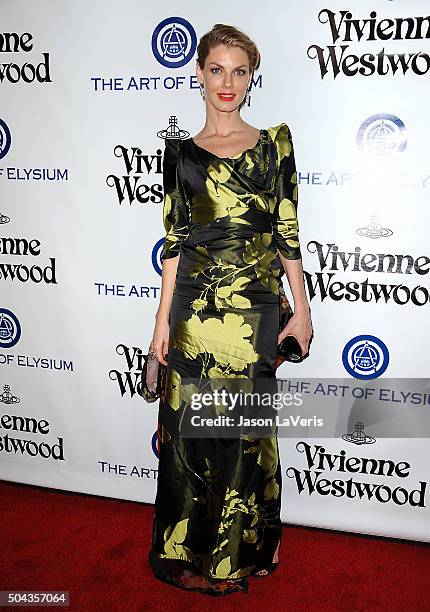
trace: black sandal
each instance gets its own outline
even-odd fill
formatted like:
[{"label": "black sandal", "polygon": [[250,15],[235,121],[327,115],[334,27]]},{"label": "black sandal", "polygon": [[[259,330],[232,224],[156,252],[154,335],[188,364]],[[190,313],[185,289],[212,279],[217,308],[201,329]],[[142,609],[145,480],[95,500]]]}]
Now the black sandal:
[{"label": "black sandal", "polygon": [[[272,562],[267,568],[263,568],[253,573],[253,576],[259,578],[265,577],[273,573],[276,569],[279,564],[279,562]],[[258,572],[266,572],[262,574]]]}]

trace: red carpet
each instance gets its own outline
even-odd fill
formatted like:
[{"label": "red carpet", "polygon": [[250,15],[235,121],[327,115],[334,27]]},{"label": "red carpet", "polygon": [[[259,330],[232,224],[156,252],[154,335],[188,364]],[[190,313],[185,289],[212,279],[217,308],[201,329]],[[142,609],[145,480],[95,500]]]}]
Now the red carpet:
[{"label": "red carpet", "polygon": [[218,610],[331,612],[336,611],[430,611],[430,546],[425,544],[285,525],[281,549],[281,566],[269,578],[249,579],[249,592],[215,598],[196,593],[187,593],[159,582],[152,577],[146,559],[149,544],[153,509],[151,505],[72,493],[0,481],[2,532],[0,560],[0,590],[68,590],[70,594],[70,610],[121,612],[203,610],[208,607]]}]

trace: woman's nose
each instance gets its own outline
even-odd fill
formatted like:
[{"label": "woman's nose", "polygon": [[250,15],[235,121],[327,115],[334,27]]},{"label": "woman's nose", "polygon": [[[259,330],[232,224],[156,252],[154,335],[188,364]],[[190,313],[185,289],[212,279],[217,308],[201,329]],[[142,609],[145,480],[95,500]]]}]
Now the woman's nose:
[{"label": "woman's nose", "polygon": [[231,76],[227,74],[225,74],[223,81],[223,83],[224,87],[229,88],[231,87],[232,81]]}]

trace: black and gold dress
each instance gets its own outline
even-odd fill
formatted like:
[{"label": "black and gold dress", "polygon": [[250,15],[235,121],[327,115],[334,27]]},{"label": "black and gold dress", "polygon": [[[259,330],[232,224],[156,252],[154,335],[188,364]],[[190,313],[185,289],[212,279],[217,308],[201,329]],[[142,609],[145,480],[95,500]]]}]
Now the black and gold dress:
[{"label": "black and gold dress", "polygon": [[257,144],[233,157],[221,158],[197,145],[192,138],[166,140],[163,166],[165,194],[163,216],[166,236],[161,259],[180,255],[169,321],[170,328],[166,395],[159,400],[159,467],[150,563],[157,578],[183,588],[218,594],[248,589],[246,577],[270,565],[281,536],[280,506],[281,500],[281,476],[277,437],[197,438],[182,437],[178,431],[178,423],[187,407],[187,394],[180,391],[183,379],[241,378],[247,381],[265,377],[276,379],[275,366],[283,270],[278,251],[288,259],[299,259],[301,255],[298,237],[297,202],[297,178],[291,133],[286,123],[261,130]]}]

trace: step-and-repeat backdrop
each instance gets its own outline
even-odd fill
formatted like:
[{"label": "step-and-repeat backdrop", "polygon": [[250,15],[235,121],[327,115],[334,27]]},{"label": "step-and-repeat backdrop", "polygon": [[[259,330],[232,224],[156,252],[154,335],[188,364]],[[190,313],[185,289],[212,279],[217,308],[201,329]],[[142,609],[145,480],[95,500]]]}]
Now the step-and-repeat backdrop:
[{"label": "step-and-repeat backdrop", "polygon": [[[216,22],[237,25],[255,40],[262,54],[261,68],[254,77],[250,107],[243,108],[243,119],[260,128],[287,122],[293,135],[299,183],[299,218],[305,280],[315,333],[309,357],[301,364],[282,364],[278,376],[287,380],[306,379],[311,397],[332,398],[331,409],[338,417],[338,436],[288,435],[280,438],[283,470],[282,517],[285,522],[430,542],[430,481],[428,437],[424,427],[390,429],[393,409],[402,424],[418,423],[429,410],[430,388],[413,384],[428,375],[430,263],[428,216],[430,173],[428,149],[430,53],[428,3],[423,0],[298,1],[232,2],[225,0],[206,5],[203,14],[195,2],[142,3],[137,1],[5,0],[0,5],[0,469],[1,479],[153,503],[157,474],[157,403],[147,404],[140,395],[139,374],[152,334],[161,285],[160,251],[163,242],[162,207],[162,161],[165,131],[171,125],[184,137],[199,132],[206,118],[195,75],[196,43]],[[373,388],[374,405],[360,412],[369,392]],[[384,401],[385,417],[373,414]]]}]

